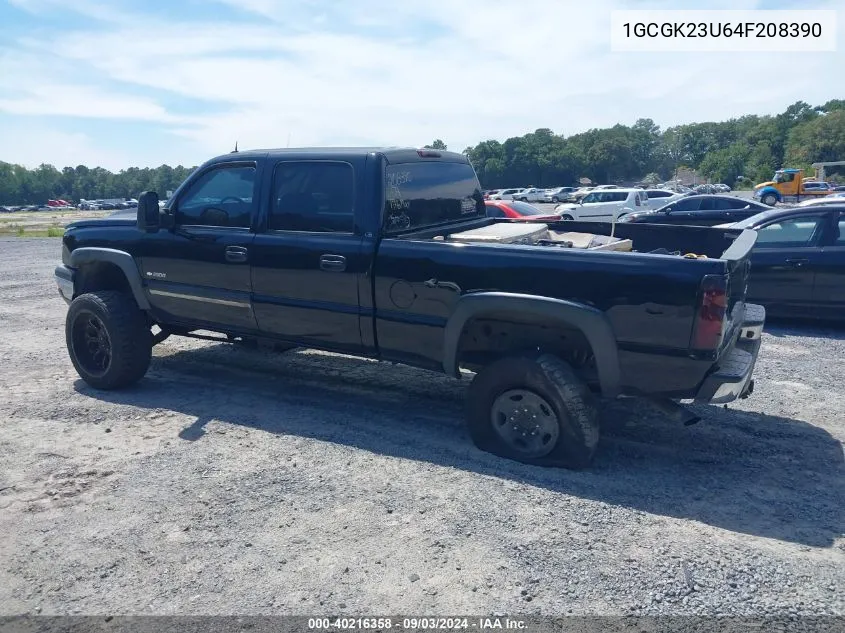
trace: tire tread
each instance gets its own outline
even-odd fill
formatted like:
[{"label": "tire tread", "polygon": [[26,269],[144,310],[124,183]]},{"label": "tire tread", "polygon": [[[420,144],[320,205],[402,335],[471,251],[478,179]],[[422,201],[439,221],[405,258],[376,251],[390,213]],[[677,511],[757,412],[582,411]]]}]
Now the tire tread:
[{"label": "tire tread", "polygon": [[[66,342],[74,367],[86,383],[98,389],[106,390],[123,388],[135,383],[144,376],[150,364],[152,352],[152,333],[144,315],[130,295],[121,291],[99,290],[85,293],[76,297],[69,308],[66,323]],[[81,307],[85,307],[99,315],[108,333],[112,349],[111,364],[108,371],[102,376],[93,376],[80,367],[74,356],[72,342],[72,321]]]}]

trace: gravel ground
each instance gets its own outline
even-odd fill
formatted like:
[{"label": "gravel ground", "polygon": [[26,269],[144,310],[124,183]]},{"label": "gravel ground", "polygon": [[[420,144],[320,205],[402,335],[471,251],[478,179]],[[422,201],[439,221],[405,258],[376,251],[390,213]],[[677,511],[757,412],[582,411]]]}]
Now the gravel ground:
[{"label": "gravel ground", "polygon": [[58,239],[0,239],[0,510],[0,613],[107,614],[445,614],[456,613],[571,614],[845,614],[845,468],[843,458],[845,396],[841,387],[844,331],[780,325],[765,333],[754,396],[728,408],[699,406],[702,422],[686,429],[629,400],[606,407],[604,437],[593,469],[583,472],[534,468],[496,458],[474,449],[461,423],[465,382],[402,367],[311,351],[272,355],[206,342],[172,339],[157,347],[150,373],[137,387],[118,393],[96,393],[78,379],[66,355],[63,332],[65,309],[51,280],[60,247]]}]

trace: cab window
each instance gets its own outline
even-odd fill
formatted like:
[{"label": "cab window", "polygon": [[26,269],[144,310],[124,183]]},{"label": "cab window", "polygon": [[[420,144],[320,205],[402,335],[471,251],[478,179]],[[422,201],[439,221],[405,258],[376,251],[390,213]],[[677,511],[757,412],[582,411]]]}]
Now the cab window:
[{"label": "cab window", "polygon": [[807,247],[813,244],[824,223],[825,215],[805,216],[781,219],[770,223],[759,229],[755,247],[762,248]]},{"label": "cab window", "polygon": [[840,213],[836,227],[836,233],[834,237],[833,245],[838,246],[845,246],[845,213]]},{"label": "cab window", "polygon": [[237,164],[217,166],[201,174],[177,201],[175,218],[177,224],[185,226],[207,226],[237,228],[249,228],[254,209],[256,169],[254,165]]},{"label": "cab window", "polygon": [[277,164],[273,178],[273,196],[269,221],[269,230],[354,233],[354,169],[349,163],[329,161],[286,161]]},{"label": "cab window", "polygon": [[388,165],[385,170],[385,201],[383,225],[385,231],[389,233],[435,226],[442,223],[458,220],[467,220],[487,214],[477,177],[471,165],[467,163],[441,161],[435,162],[414,162]]}]

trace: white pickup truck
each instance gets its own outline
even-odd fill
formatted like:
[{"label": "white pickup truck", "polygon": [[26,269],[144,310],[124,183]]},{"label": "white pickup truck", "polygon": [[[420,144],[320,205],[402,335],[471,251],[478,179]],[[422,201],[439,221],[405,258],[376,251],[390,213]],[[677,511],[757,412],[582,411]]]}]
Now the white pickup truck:
[{"label": "white pickup truck", "polygon": [[525,202],[542,202],[546,193],[546,189],[541,189],[530,187],[521,191],[513,196],[514,200]]}]

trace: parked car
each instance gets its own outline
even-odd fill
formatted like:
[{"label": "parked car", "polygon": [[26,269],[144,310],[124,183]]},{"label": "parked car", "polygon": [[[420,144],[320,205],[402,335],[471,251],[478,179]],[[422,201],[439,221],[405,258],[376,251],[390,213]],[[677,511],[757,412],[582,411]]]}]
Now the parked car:
[{"label": "parked car", "polygon": [[634,223],[669,224],[683,224],[699,226],[711,226],[728,222],[735,222],[746,218],[768,208],[763,204],[747,199],[731,196],[715,194],[688,195],[655,210],[650,210],[630,213],[619,221]]},{"label": "parked car", "polygon": [[805,181],[803,184],[804,191],[809,192],[824,191],[828,191],[832,188],[827,182],[819,181]]},{"label": "parked car", "polygon": [[577,189],[569,195],[569,201],[578,201],[588,194],[594,190],[594,187],[589,186],[585,186]]},{"label": "parked car", "polygon": [[661,207],[676,200],[683,198],[686,194],[678,193],[674,191],[666,189],[646,189],[647,199],[644,206],[653,210]]},{"label": "parked car", "polygon": [[567,200],[568,196],[576,191],[576,187],[558,187],[546,191],[545,195],[543,197],[543,201],[549,203],[559,203]]},{"label": "parked car", "polygon": [[696,186],[693,188],[693,192],[699,194],[715,194],[722,193],[717,185],[710,184],[705,183]]},{"label": "parked car", "polygon": [[488,199],[493,200],[512,200],[516,194],[518,194],[523,190],[520,188],[511,188],[499,190],[496,194],[492,194]]},{"label": "parked car", "polygon": [[614,221],[643,207],[647,199],[647,193],[641,189],[618,189],[595,190],[586,195],[579,203],[565,203],[555,207],[555,212],[565,220],[594,221]]},{"label": "parked car", "polygon": [[522,190],[519,192],[513,195],[513,199],[524,202],[536,202],[543,201],[546,191],[538,188],[531,187]]},{"label": "parked car", "polygon": [[841,204],[845,199],[845,192],[837,192],[824,196],[822,196],[803,201],[794,206],[800,207],[815,206],[825,206],[831,204]]},{"label": "parked car", "polygon": [[757,231],[757,238],[752,254],[747,300],[764,305],[769,315],[843,321],[845,317],[845,199],[833,205],[769,209],[737,223],[722,225],[717,227],[736,230],[751,229]]},{"label": "parked car", "polygon": [[[67,226],[55,278],[60,293],[69,304],[65,319],[67,353],[80,378],[97,390],[120,389],[142,380],[150,364],[152,347],[170,336],[258,342],[280,350],[307,347],[402,363],[460,378],[462,366],[477,372],[467,391],[467,430],[480,449],[534,465],[584,467],[590,462],[599,440],[599,418],[592,395],[649,397],[677,410],[676,398],[719,404],[749,395],[766,311],[744,301],[753,232],[575,222],[573,228],[608,237],[615,228],[638,249],[612,254],[565,248],[541,241],[530,226],[487,217],[476,173],[463,153],[396,147],[380,149],[342,148],[281,149],[223,154],[203,164],[178,187],[162,213],[155,192],[142,193],[135,217],[80,220]],[[692,250],[708,259],[667,258],[662,252]]]},{"label": "parked car", "polygon": [[524,219],[532,221],[559,221],[560,217],[556,214],[541,210],[537,207],[525,202],[513,200],[509,201],[493,201],[489,200],[485,202],[487,210],[487,216],[492,217],[518,219]]}]

